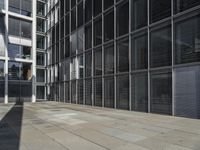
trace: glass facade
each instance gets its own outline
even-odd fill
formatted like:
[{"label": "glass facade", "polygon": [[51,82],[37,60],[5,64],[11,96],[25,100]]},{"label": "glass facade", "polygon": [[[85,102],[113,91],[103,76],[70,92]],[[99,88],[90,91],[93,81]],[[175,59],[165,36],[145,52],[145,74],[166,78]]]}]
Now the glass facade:
[{"label": "glass facade", "polygon": [[[49,5],[49,11],[47,18],[52,21],[48,26],[47,34],[52,41],[47,44],[48,55],[52,57],[47,65],[48,70],[52,72],[51,75],[54,80],[47,82],[48,88],[54,90],[55,85],[62,85],[65,81],[65,98],[64,102],[69,102],[88,105],[129,110],[170,115],[183,116],[193,118],[199,118],[199,95],[194,91],[198,91],[198,75],[200,63],[199,46],[200,29],[199,31],[200,2],[196,0],[189,1],[185,0],[176,0],[172,1],[166,0],[148,0],[130,0],[89,0],[65,1],[61,0],[56,2],[53,6]],[[63,73],[55,68],[65,62],[64,80],[57,78],[57,74]],[[57,90],[53,93],[47,91],[47,97],[55,97],[59,99],[63,99],[63,95],[57,96]],[[183,90],[187,84],[192,88],[187,92]],[[183,99],[183,93],[189,96]],[[191,80],[184,80],[190,76]],[[181,98],[184,102],[181,106]],[[60,53],[62,57],[57,57]]]}]

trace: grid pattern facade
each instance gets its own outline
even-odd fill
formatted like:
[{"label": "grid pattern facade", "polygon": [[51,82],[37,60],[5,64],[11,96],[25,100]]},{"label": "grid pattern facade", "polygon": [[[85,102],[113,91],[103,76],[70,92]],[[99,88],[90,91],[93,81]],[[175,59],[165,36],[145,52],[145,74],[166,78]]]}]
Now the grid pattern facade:
[{"label": "grid pattern facade", "polygon": [[128,0],[48,0],[47,25],[47,95],[48,99],[63,102],[95,106],[129,110],[196,118],[200,118],[200,32],[200,4],[199,0]]}]

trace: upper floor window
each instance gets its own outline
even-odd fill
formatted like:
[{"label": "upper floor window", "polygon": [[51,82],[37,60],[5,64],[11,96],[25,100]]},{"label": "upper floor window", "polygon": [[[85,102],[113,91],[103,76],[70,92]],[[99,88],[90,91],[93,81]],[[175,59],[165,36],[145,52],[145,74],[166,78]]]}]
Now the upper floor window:
[{"label": "upper floor window", "polygon": [[4,9],[4,0],[0,0],[0,9]]},{"label": "upper floor window", "polygon": [[30,16],[32,15],[32,0],[9,0],[9,11],[21,14],[21,15]]},{"label": "upper floor window", "polygon": [[42,16],[46,15],[45,14],[45,3],[38,1],[37,2],[37,15]]}]

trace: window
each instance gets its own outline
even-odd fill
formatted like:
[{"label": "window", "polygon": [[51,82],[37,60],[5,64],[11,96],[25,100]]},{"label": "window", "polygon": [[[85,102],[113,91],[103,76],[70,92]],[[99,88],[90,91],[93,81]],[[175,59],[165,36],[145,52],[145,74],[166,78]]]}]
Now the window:
[{"label": "window", "polygon": [[112,77],[106,77],[104,80],[104,105],[105,107],[114,108],[114,78]]},{"label": "window", "polygon": [[92,18],[92,0],[86,0],[85,3],[85,22],[87,22],[91,20]]},{"label": "window", "polygon": [[14,18],[9,17],[9,33],[10,35],[19,36],[26,38],[32,38],[32,23],[27,21],[21,20]]},{"label": "window", "polygon": [[200,22],[200,15],[188,19],[175,24],[175,63],[178,64],[188,63],[195,62],[199,62],[200,60],[200,28],[199,30]]},{"label": "window", "polygon": [[123,72],[128,72],[129,70],[129,40],[128,38],[124,38],[124,39],[117,41],[117,71],[118,73]]},{"label": "window", "polygon": [[76,75],[77,73],[76,70],[77,72],[76,67],[76,58],[72,58],[71,63],[71,80],[76,79]]},{"label": "window", "polygon": [[150,22],[152,23],[168,17],[171,16],[171,0],[150,0]]},{"label": "window", "polygon": [[77,45],[77,34],[75,33],[71,35],[71,43],[70,41],[71,45],[70,43],[71,47],[71,56],[72,56],[76,55]]},{"label": "window", "polygon": [[36,78],[37,82],[45,82],[45,70],[43,69],[37,69],[36,72]]},{"label": "window", "polygon": [[132,36],[132,44],[131,42],[132,46],[132,61],[131,59],[132,65],[132,70],[143,69],[147,69],[148,67],[148,45],[147,34],[143,34],[143,35],[136,36]]},{"label": "window", "polygon": [[18,13],[22,15],[29,16],[33,15],[32,14],[32,0],[9,0],[9,11],[16,13]]},{"label": "window", "polygon": [[101,107],[102,105],[102,79],[100,78],[96,78],[98,79],[94,79],[94,105],[97,106]]},{"label": "window", "polygon": [[65,102],[68,102],[66,103],[70,102],[70,86],[69,82],[65,82]]},{"label": "window", "polygon": [[0,81],[0,103],[3,103],[4,102],[5,88],[5,81]]},{"label": "window", "polygon": [[92,26],[90,23],[89,25],[85,27],[85,48],[86,50],[90,48],[92,48]]},{"label": "window", "polygon": [[116,37],[121,36],[128,33],[129,31],[129,2],[126,0],[126,1],[118,6],[117,5],[116,12],[116,18],[117,16],[116,21],[117,35],[118,36]]},{"label": "window", "polygon": [[112,9],[112,11],[105,15],[104,16],[104,42],[106,42],[110,40],[114,39],[114,12]]},{"label": "window", "polygon": [[99,18],[98,19],[94,21],[94,46],[96,46],[102,43],[102,21],[101,17]]},{"label": "window", "polygon": [[151,92],[151,111],[152,113],[167,114],[171,115],[172,113],[172,76],[171,72],[158,72],[154,73],[151,73]]},{"label": "window", "polygon": [[76,4],[76,0],[71,0],[71,8],[73,8]]},{"label": "window", "polygon": [[117,103],[116,101],[117,108],[121,109],[125,109],[128,110],[129,108],[129,76],[127,75],[121,75],[123,76],[118,76],[117,79],[117,99],[116,97]]},{"label": "window", "polygon": [[114,5],[114,0],[104,0],[104,10]]},{"label": "window", "polygon": [[11,80],[19,80],[20,76],[20,63],[14,62],[9,62],[8,65],[8,79]]},{"label": "window", "polygon": [[138,73],[140,74],[136,74],[132,75],[131,86],[132,90],[131,88],[132,99],[131,102],[132,106],[132,110],[144,112],[148,112],[148,78],[147,73]]},{"label": "window", "polygon": [[45,37],[41,35],[37,35],[37,46],[36,44],[37,48],[38,49],[44,49],[45,47]]},{"label": "window", "polygon": [[4,61],[1,61],[0,59],[0,80],[4,80],[5,76],[4,75]]},{"label": "window", "polygon": [[172,58],[172,54],[171,49],[172,48],[171,41],[171,28],[172,27],[168,26],[166,27],[152,31],[150,37],[151,38],[150,41],[151,41],[150,45],[150,61],[151,67],[156,67],[167,66],[171,65]]},{"label": "window", "polygon": [[74,81],[71,81],[71,102],[75,104],[76,104],[76,80],[72,80]]},{"label": "window", "polygon": [[174,3],[174,9],[175,13],[178,13],[186,10],[193,7],[200,5],[200,1],[198,0],[188,0],[190,1],[186,0],[175,0]]},{"label": "window", "polygon": [[98,48],[94,51],[94,74],[95,76],[102,75],[102,52],[101,48],[102,47]]},{"label": "window", "polygon": [[18,58],[27,59],[31,59],[31,47],[19,45],[9,43],[8,46],[8,56],[12,58]]},{"label": "window", "polygon": [[65,56],[66,58],[70,56],[70,40],[68,36],[65,40]]},{"label": "window", "polygon": [[38,1],[37,2],[37,15],[42,16],[46,15],[45,14],[45,3]]},{"label": "window", "polygon": [[114,72],[114,45],[112,44],[108,44],[110,45],[105,45],[104,48],[104,74],[113,74]]},{"label": "window", "polygon": [[38,86],[36,87],[37,93],[37,99],[41,100],[45,99],[45,87],[43,86]]},{"label": "window", "polygon": [[40,52],[37,52],[36,56],[37,54],[36,59],[37,59],[36,62],[37,65],[44,66],[45,64],[45,58],[44,53]]},{"label": "window", "polygon": [[60,10],[59,8],[60,12],[60,17],[61,19],[64,15],[64,7],[65,5],[64,4],[65,0],[60,0]]},{"label": "window", "polygon": [[83,104],[84,97],[83,92],[83,80],[78,80],[78,84],[77,91],[78,89],[77,94],[77,103],[79,104]]},{"label": "window", "polygon": [[5,16],[0,14],[0,34],[3,34],[4,36],[5,32],[5,19],[4,21],[5,18],[3,17]]},{"label": "window", "polygon": [[74,8],[71,12],[71,31],[74,31],[76,28],[76,8]]},{"label": "window", "polygon": [[4,9],[5,3],[4,5],[4,0],[0,0],[0,9]]},{"label": "window", "polygon": [[84,19],[83,15],[84,17],[83,12],[83,2],[82,2],[78,5],[77,10],[78,15],[77,13],[78,17],[77,15],[78,19],[77,17],[78,23],[78,27],[82,26],[83,24],[83,19]]},{"label": "window", "polygon": [[37,32],[45,32],[45,20],[40,18],[37,18]]},{"label": "window", "polygon": [[65,17],[65,35],[68,35],[69,33],[69,26],[70,28],[69,19],[69,15],[68,13]]},{"label": "window", "polygon": [[88,105],[92,105],[92,80],[91,79],[87,79],[86,81],[85,79],[85,104]]},{"label": "window", "polygon": [[91,77],[92,75],[92,52],[89,52],[85,54],[85,77]]},{"label": "window", "polygon": [[77,44],[78,53],[84,52],[83,51],[83,46],[84,42],[83,44],[84,40],[84,28],[80,28],[78,31],[77,36],[78,40],[77,38],[78,42],[77,40],[78,43]]},{"label": "window", "polygon": [[131,18],[132,16],[131,20],[132,26],[131,25],[132,30],[134,30],[138,29],[147,25],[147,0],[132,0],[131,3],[132,1],[131,7],[132,11],[131,9]]},{"label": "window", "polygon": [[27,80],[31,81],[32,79],[32,64],[28,63],[21,63],[21,69],[20,67],[21,76],[21,80]]},{"label": "window", "polygon": [[193,118],[200,119],[200,95],[199,93],[200,89],[200,68],[199,66],[195,66],[193,67],[187,67],[179,68],[175,69],[175,79],[174,77],[175,85],[175,94],[174,92],[175,98],[175,115],[177,116]]},{"label": "window", "polygon": [[93,0],[93,7],[94,13],[94,17],[101,13],[102,11],[102,0]]},{"label": "window", "polygon": [[69,1],[71,0],[65,0],[65,12],[66,14],[69,10]]},{"label": "window", "polygon": [[83,78],[83,75],[84,71],[83,73],[84,69],[83,58],[82,54],[81,56],[78,56],[78,69],[79,73],[77,74],[79,74],[79,78]]}]

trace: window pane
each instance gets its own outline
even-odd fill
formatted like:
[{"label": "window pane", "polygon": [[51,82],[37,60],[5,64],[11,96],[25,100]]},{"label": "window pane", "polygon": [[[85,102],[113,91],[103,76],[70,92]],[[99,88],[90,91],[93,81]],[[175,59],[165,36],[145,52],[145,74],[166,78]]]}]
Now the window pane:
[{"label": "window pane", "polygon": [[69,103],[70,101],[70,86],[69,82],[65,82],[65,102]]},{"label": "window pane", "polygon": [[171,72],[164,73],[160,72],[162,73],[157,73],[151,74],[151,108],[151,112],[156,113],[163,114],[167,114],[171,115],[172,113],[172,76]]},{"label": "window pane", "polygon": [[77,93],[78,91],[77,96],[77,103],[79,104],[83,104],[84,95],[83,94],[83,80],[78,80],[78,88],[77,86],[78,90]]},{"label": "window pane", "polygon": [[76,58],[72,58],[71,61],[71,80],[74,79],[76,79]]},{"label": "window pane", "polygon": [[88,105],[92,105],[92,80],[91,79],[87,79],[86,81],[85,79],[85,104]]},{"label": "window pane", "polygon": [[120,36],[125,34],[129,32],[129,3],[127,0],[125,3],[121,4],[118,7],[117,5],[116,14],[116,18],[117,16],[116,20],[117,26],[116,24],[117,32],[117,36]]},{"label": "window pane", "polygon": [[4,21],[5,18],[3,17],[5,16],[0,14],[0,34],[3,34],[4,36],[5,32],[5,19]]},{"label": "window pane", "polygon": [[65,0],[65,12],[66,14],[69,10],[69,1],[71,0]]},{"label": "window pane", "polygon": [[101,17],[99,18],[97,19],[99,20],[95,20],[94,23],[94,38],[93,36],[94,40],[94,46],[98,45],[102,43],[102,21]]},{"label": "window pane", "polygon": [[9,0],[9,11],[17,13],[20,13],[20,0]]},{"label": "window pane", "polygon": [[76,0],[71,0],[71,8],[73,8],[76,4]]},{"label": "window pane", "polygon": [[14,102],[19,101],[20,93],[20,83],[19,82],[15,82],[9,81],[8,84],[8,92],[9,102]]},{"label": "window pane", "polygon": [[89,52],[85,54],[85,74],[86,72],[85,76],[87,77],[91,77],[92,73],[92,52]]},{"label": "window pane", "polygon": [[19,80],[20,76],[20,64],[16,62],[8,62],[8,68],[9,66],[8,71],[8,76],[9,80]]},{"label": "window pane", "polygon": [[102,75],[102,54],[101,47],[97,49],[94,51],[94,74],[95,76]]},{"label": "window pane", "polygon": [[76,81],[77,80],[71,82],[71,102],[75,104],[76,104]]},{"label": "window pane", "polygon": [[199,30],[200,22],[200,16],[196,16],[190,19],[177,23],[175,27],[176,31],[175,29],[175,63],[178,64],[187,63],[196,62],[200,61],[200,28]]},{"label": "window pane", "polygon": [[74,8],[71,12],[71,31],[74,31],[76,28],[76,8]]},{"label": "window pane", "polygon": [[100,78],[96,79],[94,79],[94,105],[97,106],[101,107],[102,105],[102,79]]},{"label": "window pane", "polygon": [[132,108],[131,106],[132,110],[134,110],[144,112],[148,112],[148,78],[147,73],[139,73],[141,74],[136,74],[132,75],[132,82],[131,80],[132,86],[131,86],[132,88]]},{"label": "window pane", "polygon": [[156,67],[167,66],[171,65],[172,57],[171,59],[172,55],[171,48],[172,48],[171,43],[171,27],[169,26],[167,27],[153,31],[151,33],[151,41],[150,45],[151,43],[150,49],[151,47],[150,53],[150,57],[151,67]]},{"label": "window pane", "polygon": [[105,78],[104,81],[104,105],[105,107],[114,108],[114,78],[112,77],[108,78]]},{"label": "window pane", "polygon": [[77,34],[75,33],[71,35],[71,43],[70,41],[71,45],[71,56],[72,56],[76,55],[77,45]]},{"label": "window pane", "polygon": [[44,54],[45,53],[37,52],[36,56],[37,54],[36,59],[37,59],[36,62],[37,65],[44,66],[44,64],[45,60],[43,59],[45,59]]},{"label": "window pane", "polygon": [[4,1],[5,0],[0,0],[0,9],[4,9],[5,4]]},{"label": "window pane", "polygon": [[12,58],[18,58],[27,59],[31,59],[31,47],[23,46],[9,43],[8,46],[8,56]]},{"label": "window pane", "polygon": [[129,40],[128,38],[124,38],[124,39],[117,41],[117,70],[118,74],[120,72],[128,72],[129,70]]},{"label": "window pane", "polygon": [[113,44],[109,44],[109,45],[104,46],[104,74],[113,74],[114,72],[114,46]]},{"label": "window pane", "polygon": [[1,61],[0,59],[0,80],[4,80],[4,61]]},{"label": "window pane", "polygon": [[0,81],[0,103],[3,103],[4,102],[5,88],[5,81]]},{"label": "window pane", "polygon": [[148,43],[147,36],[145,33],[144,35],[136,36],[137,37],[133,36],[132,37],[132,62],[131,60],[132,64],[132,70],[143,69],[147,69],[148,67]]},{"label": "window pane", "polygon": [[147,25],[147,0],[132,0],[131,3],[132,1],[131,7],[132,11],[131,9],[132,21],[131,19],[132,26],[132,28],[131,26],[132,30],[134,30],[138,29]]},{"label": "window pane", "polygon": [[83,62],[83,56],[82,55],[78,57],[78,68],[79,74],[79,78],[83,78],[84,65]]},{"label": "window pane", "polygon": [[32,0],[21,0],[21,14],[27,16],[31,16],[32,14]]},{"label": "window pane", "polygon": [[152,23],[158,21],[167,17],[171,16],[171,0],[150,0],[150,22]]},{"label": "window pane", "polygon": [[37,99],[45,99],[45,87],[43,86],[37,86],[36,88],[37,92],[36,90],[37,94]]},{"label": "window pane", "polygon": [[86,0],[85,3],[85,22],[87,22],[92,19],[92,0]]},{"label": "window pane", "polygon": [[44,49],[45,47],[45,37],[40,35],[37,35],[37,44],[36,44],[38,49]]},{"label": "window pane", "polygon": [[190,8],[200,5],[200,1],[198,0],[175,0],[174,3],[175,13],[181,12]]},{"label": "window pane", "polygon": [[112,6],[113,4],[114,6],[114,0],[104,0],[104,10]]},{"label": "window pane", "polygon": [[21,69],[20,71],[21,73],[21,80],[32,80],[32,65],[28,63],[22,63],[21,66],[20,70]]},{"label": "window pane", "polygon": [[109,12],[111,13],[105,15],[104,18],[104,42],[114,39],[114,11]]},{"label": "window pane", "polygon": [[78,48],[78,53],[81,53],[83,50],[83,46],[84,42],[83,44],[84,40],[84,28],[81,28],[79,29],[77,34],[79,35],[77,35],[78,41],[78,45],[77,50]]},{"label": "window pane", "polygon": [[193,118],[200,119],[200,102],[199,104],[200,96],[199,92],[200,90],[200,68],[199,66],[195,66],[193,67],[187,67],[175,69],[175,80],[174,78],[175,84],[175,115],[177,116]]},{"label": "window pane", "polygon": [[45,82],[45,70],[41,69],[37,69],[36,74],[37,83],[38,82]]},{"label": "window pane", "polygon": [[9,16],[9,35],[21,36],[20,35],[20,20],[14,18],[10,18]]},{"label": "window pane", "polygon": [[86,50],[92,47],[92,25],[91,24],[85,27],[85,48]]},{"label": "window pane", "polygon": [[93,0],[93,4],[94,16],[96,16],[102,12],[102,0]]},{"label": "window pane", "polygon": [[65,35],[68,35],[69,33],[70,24],[69,21],[69,15],[68,13],[65,17]]},{"label": "window pane", "polygon": [[129,77],[128,75],[124,75],[122,76],[118,76],[117,79],[117,99],[116,99],[117,101],[116,106],[117,104],[117,108],[121,109],[125,109],[128,110],[129,108]]},{"label": "window pane", "polygon": [[20,100],[22,100],[26,102],[26,101],[30,102],[32,99],[32,82],[24,82],[22,83],[21,81],[20,86]]},{"label": "window pane", "polygon": [[32,23],[30,22],[25,21],[21,21],[21,36],[27,38],[31,38],[32,36]]},{"label": "window pane", "polygon": [[45,3],[38,1],[37,2],[37,15],[42,16],[46,15],[45,14]]},{"label": "window pane", "polygon": [[78,22],[78,26],[79,28],[82,24],[83,26],[83,17],[84,19],[83,14],[83,2],[82,2],[78,5],[77,9],[79,10],[77,10],[78,14],[78,20],[77,18]]}]

